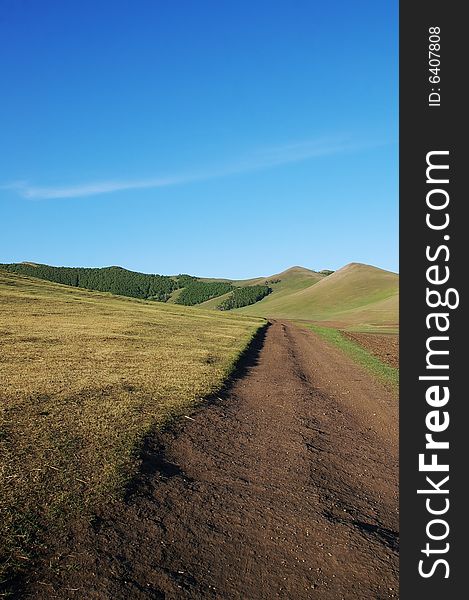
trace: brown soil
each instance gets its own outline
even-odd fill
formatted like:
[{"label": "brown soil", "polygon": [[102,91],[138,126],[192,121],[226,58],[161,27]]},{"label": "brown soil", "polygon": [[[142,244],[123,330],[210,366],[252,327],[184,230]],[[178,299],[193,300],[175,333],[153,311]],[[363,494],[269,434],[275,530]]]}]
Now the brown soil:
[{"label": "brown soil", "polygon": [[359,344],[382,361],[392,367],[397,368],[399,367],[399,339],[398,335],[392,334],[362,333],[342,331],[341,333],[347,338]]},{"label": "brown soil", "polygon": [[189,599],[238,600],[369,599],[378,600],[398,596],[397,399],[348,358],[313,333],[276,321],[250,352],[243,372],[220,398],[211,402],[147,442],[139,479],[134,482],[125,501],[110,504],[89,527],[77,526],[70,538],[54,544],[53,569],[43,567],[35,573],[21,597],[92,600]]}]

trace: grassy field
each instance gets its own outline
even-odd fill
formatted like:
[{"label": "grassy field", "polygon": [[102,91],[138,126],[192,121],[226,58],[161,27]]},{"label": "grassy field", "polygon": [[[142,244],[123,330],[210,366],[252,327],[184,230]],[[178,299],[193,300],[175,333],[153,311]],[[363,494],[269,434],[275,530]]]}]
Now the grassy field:
[{"label": "grassy field", "polygon": [[338,347],[351,357],[354,361],[360,364],[367,370],[385,384],[390,386],[397,391],[399,382],[399,369],[389,366],[358,344],[344,337],[339,330],[332,328],[309,324],[308,327],[332,344]]},{"label": "grassy field", "polygon": [[399,278],[397,274],[367,265],[353,263],[299,290],[293,290],[286,285],[283,291],[273,293],[254,305],[238,309],[239,313],[270,317],[326,322],[331,325],[337,325],[342,327],[359,328],[364,330],[386,328],[395,329],[398,324],[398,292]]},{"label": "grassy field", "polygon": [[255,318],[120,297],[68,287],[0,271],[0,368],[2,375],[0,427],[0,453],[2,538],[0,542],[2,561],[0,581],[29,563],[31,550],[40,544],[43,530],[63,532],[73,519],[87,517],[106,498],[118,497],[138,465],[138,450],[143,437],[155,428],[190,409],[199,399],[219,389],[242,352],[263,321]]}]

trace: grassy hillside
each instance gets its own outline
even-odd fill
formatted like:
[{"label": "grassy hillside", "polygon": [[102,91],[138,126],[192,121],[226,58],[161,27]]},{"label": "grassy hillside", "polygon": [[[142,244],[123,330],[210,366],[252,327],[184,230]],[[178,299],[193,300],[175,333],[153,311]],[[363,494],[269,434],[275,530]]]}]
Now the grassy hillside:
[{"label": "grassy hillside", "polygon": [[190,409],[198,399],[218,389],[262,321],[255,318],[121,297],[74,288],[0,271],[0,366],[2,378],[0,420],[0,469],[4,483],[0,499],[2,527],[0,580],[29,562],[28,552],[37,550],[44,529],[61,536],[72,520],[90,514],[102,500],[118,495],[137,466],[138,449],[143,436],[172,417]]},{"label": "grassy hillside", "polygon": [[399,294],[395,293],[387,298],[380,300],[343,312],[338,313],[332,317],[328,316],[323,321],[324,326],[330,324],[337,325],[345,329],[350,329],[362,331],[387,331],[397,333],[399,326]]},{"label": "grassy hillside", "polygon": [[[356,263],[352,263],[335,272],[327,271],[316,272],[302,267],[296,266],[274,275],[243,280],[236,280],[201,278],[188,275],[166,276],[142,274],[115,267],[98,269],[53,267],[31,263],[5,265],[11,271],[40,277],[71,285],[175,304],[193,305],[205,309],[228,309],[255,316],[317,321],[345,328],[370,330],[383,329],[396,329],[398,324],[398,275],[372,266]],[[265,294],[256,293],[256,286],[264,286]],[[243,288],[251,288],[248,292]]]},{"label": "grassy hillside", "polygon": [[[322,280],[324,276],[314,271],[301,267],[295,266],[283,272],[266,277],[261,277],[245,280],[239,280],[233,281],[234,285],[242,287],[256,285],[268,285],[272,290],[271,298],[281,298],[311,286]],[[204,308],[216,309],[220,303],[229,297],[229,293],[203,303],[200,306]],[[267,299],[260,301],[264,305],[267,301]],[[262,316],[264,311],[262,309],[258,314]],[[256,304],[260,306],[260,302]],[[246,308],[253,308],[252,306]]]},{"label": "grassy hillside", "polygon": [[241,313],[271,317],[329,322],[343,326],[369,328],[385,326],[396,327],[398,323],[398,275],[369,265],[351,263],[314,284],[293,292],[286,289],[284,293],[272,294],[254,305],[237,310]]},{"label": "grassy hillside", "polygon": [[323,279],[324,275],[306,268],[299,266],[295,266],[281,272],[267,277],[261,277],[245,280],[240,280],[233,282],[237,285],[243,286],[248,285],[266,284],[275,287],[276,293],[281,292],[289,292],[303,289]]}]

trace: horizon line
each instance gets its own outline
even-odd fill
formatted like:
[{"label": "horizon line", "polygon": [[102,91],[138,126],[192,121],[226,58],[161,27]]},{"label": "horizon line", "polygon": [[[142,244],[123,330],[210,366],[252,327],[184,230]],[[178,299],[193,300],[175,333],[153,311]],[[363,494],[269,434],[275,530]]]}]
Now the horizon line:
[{"label": "horizon line", "polygon": [[[223,275],[219,276],[209,275],[191,275],[200,279],[224,279],[228,280],[259,279],[267,278],[287,272],[296,268],[304,269],[316,273],[329,270],[334,273],[352,265],[358,265],[375,268],[380,270],[399,275],[399,271],[395,271],[390,269],[378,266],[373,264],[355,261],[352,260],[337,268],[333,269],[326,267],[317,270],[297,264],[267,275],[255,275],[252,277],[228,277]],[[145,275],[160,275],[168,277],[173,277],[184,274],[190,274],[184,272],[164,274],[164,273],[140,271],[134,268],[130,268],[115,264],[96,267],[97,266],[86,266],[54,265],[47,263],[35,262],[31,260],[23,260],[23,261],[8,263],[0,262],[0,269],[3,264],[11,265],[45,266],[54,268],[91,269],[119,268],[125,270]]]}]

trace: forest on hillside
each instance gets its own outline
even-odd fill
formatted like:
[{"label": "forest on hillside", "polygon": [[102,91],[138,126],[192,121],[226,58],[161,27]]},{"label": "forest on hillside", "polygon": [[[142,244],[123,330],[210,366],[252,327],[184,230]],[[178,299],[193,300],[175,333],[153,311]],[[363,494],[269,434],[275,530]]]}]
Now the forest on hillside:
[{"label": "forest on hillside", "polygon": [[140,273],[115,266],[100,268],[74,267],[58,267],[41,264],[27,263],[15,263],[11,264],[0,264],[0,268],[26,276],[34,277],[61,284],[136,298],[163,302],[167,302],[176,290],[181,290],[174,299],[175,303],[188,306],[194,306],[216,297],[232,292],[217,308],[221,310],[230,310],[251,304],[258,301],[272,291],[267,285],[257,285],[242,287],[235,287],[231,282],[223,281],[203,281],[193,276],[185,274],[170,276]]},{"label": "forest on hillside", "polygon": [[21,263],[22,264],[3,264],[0,268],[20,274],[39,278],[58,283],[82,288],[138,298],[167,302],[172,292],[197,279],[188,275],[181,275],[173,277],[154,274],[146,274],[127,270],[120,267],[89,268],[73,267],[55,267],[46,265]]},{"label": "forest on hillside", "polygon": [[227,282],[215,282],[193,281],[187,284],[174,302],[188,306],[192,306],[222,295],[234,289],[232,284]]},{"label": "forest on hillside", "polygon": [[250,286],[235,288],[232,292],[217,308],[220,310],[231,310],[237,308],[239,308],[253,304],[257,302],[272,292],[272,288],[266,285],[254,285]]}]

